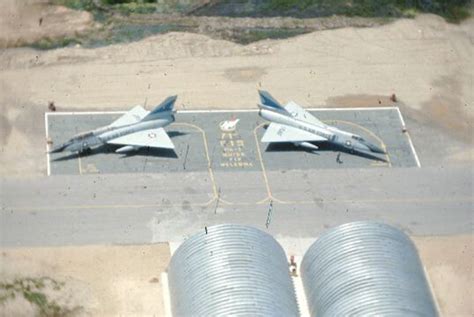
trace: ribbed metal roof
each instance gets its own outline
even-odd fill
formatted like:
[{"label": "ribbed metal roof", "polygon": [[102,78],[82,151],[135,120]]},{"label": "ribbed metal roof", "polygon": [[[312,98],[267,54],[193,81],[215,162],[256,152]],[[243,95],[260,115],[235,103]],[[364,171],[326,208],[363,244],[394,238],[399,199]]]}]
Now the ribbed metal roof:
[{"label": "ribbed metal roof", "polygon": [[207,235],[204,230],[185,241],[175,252],[170,262],[168,274],[172,311],[174,316],[222,316],[226,315],[241,316],[295,316],[299,314],[295,293],[289,271],[287,258],[282,248],[273,237],[255,228],[239,225],[232,225],[227,224],[209,227]]},{"label": "ribbed metal roof", "polygon": [[321,236],[307,251],[301,263],[301,273],[311,316],[436,316],[437,312],[425,277],[423,268],[416,249],[409,237],[399,230],[391,226],[375,222],[364,221],[345,224],[330,230]]}]

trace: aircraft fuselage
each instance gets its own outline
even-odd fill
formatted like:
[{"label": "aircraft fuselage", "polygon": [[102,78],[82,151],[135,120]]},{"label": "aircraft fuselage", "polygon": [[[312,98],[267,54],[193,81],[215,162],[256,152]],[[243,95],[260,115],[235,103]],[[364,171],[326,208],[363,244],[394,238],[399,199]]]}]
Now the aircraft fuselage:
[{"label": "aircraft fuselage", "polygon": [[66,151],[73,152],[83,152],[92,148],[92,147],[99,146],[110,140],[133,133],[144,130],[164,127],[175,121],[174,115],[170,114],[169,116],[161,117],[152,120],[142,121],[132,124],[120,126],[105,126],[92,131],[79,134],[75,136],[63,144],[53,149],[51,153]]},{"label": "aircraft fuselage", "polygon": [[[327,139],[327,142],[346,149],[352,152],[361,152],[370,153],[370,152],[383,154],[386,152],[379,147],[365,140],[358,135],[344,131],[332,126],[315,124],[307,122],[291,116],[287,113],[266,109],[263,105],[258,113],[263,119],[280,124],[290,126],[316,135]],[[309,142],[294,142],[295,145],[305,147],[313,151],[316,147],[312,147]]]}]

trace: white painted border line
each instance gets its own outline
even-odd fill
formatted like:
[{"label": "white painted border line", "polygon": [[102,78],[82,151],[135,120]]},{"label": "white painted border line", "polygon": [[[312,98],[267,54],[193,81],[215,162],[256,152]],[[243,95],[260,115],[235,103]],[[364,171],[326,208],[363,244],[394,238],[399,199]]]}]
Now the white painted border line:
[{"label": "white painted border line", "polygon": [[161,282],[163,299],[164,307],[164,316],[167,317],[172,317],[171,300],[169,286],[168,272],[162,272],[160,276],[160,280]]},{"label": "white painted border line", "polygon": [[48,113],[45,113],[44,120],[45,120],[45,124],[46,142],[46,150],[47,168],[47,176],[50,176],[51,172],[50,166],[50,162],[49,145],[48,141],[49,139],[49,130],[48,117]]},{"label": "white painted border line", "polygon": [[403,129],[406,129],[406,125],[400,110],[398,107],[396,108],[401,122],[402,124]]},{"label": "white painted border line", "polygon": [[[357,108],[351,107],[353,108],[305,108],[306,110],[313,111],[368,111],[373,110],[377,111],[386,110],[396,110],[400,113],[399,107],[365,107]],[[223,113],[246,112],[258,112],[260,109],[223,109],[217,110],[209,109],[207,110],[178,110],[177,113]],[[47,112],[44,114],[49,115],[59,116],[62,115],[86,115],[117,114],[123,114],[128,111],[86,111],[82,112]],[[403,120],[402,118],[402,123],[404,123]]]},{"label": "white painted border line", "polygon": [[[306,110],[313,111],[368,111],[373,110],[378,111],[393,110],[397,110],[402,124],[403,128],[405,128],[405,124],[399,108],[397,107],[363,107],[357,108],[351,107],[353,108],[306,108]],[[48,116],[75,115],[94,115],[117,114],[123,114],[128,111],[89,111],[79,112],[73,111],[75,112],[45,112],[46,137],[49,138],[48,127]],[[177,113],[224,113],[247,112],[258,112],[260,109],[250,109],[218,110],[213,110],[178,110]],[[408,133],[407,133],[409,144],[413,153],[418,167],[421,167],[421,165],[416,152],[414,146]],[[47,153],[47,166],[48,176],[50,176],[50,158],[48,144],[46,145]]]},{"label": "white painted border line", "polygon": [[113,114],[123,114],[127,112],[128,111],[86,111],[82,112],[47,112],[44,114],[53,116],[70,115],[90,115]]},{"label": "white painted border line", "polygon": [[411,138],[409,132],[408,134],[408,131],[404,133],[407,135],[407,136],[411,150],[412,150],[416,163],[419,169],[421,166],[421,164],[416,151]]},{"label": "white painted border line", "polygon": [[433,301],[434,301],[435,307],[439,316],[443,315],[442,314],[442,311],[441,311],[438,298],[438,294],[435,291],[432,283],[431,278],[425,265],[421,265],[423,266],[423,270],[427,280],[431,293]]},{"label": "white painted border line", "polygon": [[[355,111],[362,110],[360,111],[381,110],[390,110],[399,109],[396,107],[367,107],[355,108],[304,108],[305,110],[314,111]],[[239,109],[231,110],[233,109],[218,110],[214,110],[211,109],[207,110],[178,110],[177,113],[221,113],[244,112],[258,112],[260,109]]]},{"label": "white painted border line", "polygon": [[402,124],[403,130],[406,135],[411,149],[413,154],[418,168],[422,167],[418,156],[413,143],[410,135],[406,127],[406,125],[400,110],[398,107],[396,108],[398,112],[399,118]]}]

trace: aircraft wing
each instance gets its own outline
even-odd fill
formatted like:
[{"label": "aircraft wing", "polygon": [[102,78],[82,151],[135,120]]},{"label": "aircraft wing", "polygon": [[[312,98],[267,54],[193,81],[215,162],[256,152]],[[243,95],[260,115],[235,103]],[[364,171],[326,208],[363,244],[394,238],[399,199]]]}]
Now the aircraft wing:
[{"label": "aircraft wing", "polygon": [[112,123],[109,126],[115,127],[133,124],[138,122],[145,117],[148,113],[147,109],[146,111],[142,106],[136,106],[129,111],[127,112]]},{"label": "aircraft wing", "polygon": [[295,118],[309,123],[321,126],[326,126],[326,125],[303,108],[295,103],[293,102],[289,102],[284,108]]},{"label": "aircraft wing", "polygon": [[276,123],[271,123],[263,136],[261,141],[265,143],[278,142],[293,142],[316,141],[327,141],[327,139],[323,137],[289,126],[283,125]]},{"label": "aircraft wing", "polygon": [[133,133],[123,136],[107,141],[107,143],[111,144],[124,145],[128,145],[140,147],[148,147],[159,148],[174,149],[174,145],[169,137],[162,127],[161,128],[153,129],[144,130]]}]

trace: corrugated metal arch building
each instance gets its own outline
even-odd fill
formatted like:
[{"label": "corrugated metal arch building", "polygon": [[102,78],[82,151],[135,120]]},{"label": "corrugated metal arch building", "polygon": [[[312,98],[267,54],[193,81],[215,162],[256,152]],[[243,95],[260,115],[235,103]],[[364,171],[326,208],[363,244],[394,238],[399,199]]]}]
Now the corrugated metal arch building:
[{"label": "corrugated metal arch building", "polygon": [[311,316],[326,316],[437,316],[436,309],[416,248],[408,236],[396,228],[377,222],[363,221],[345,224],[330,230],[322,235],[307,251],[301,263],[301,273]]},{"label": "corrugated metal arch building", "polygon": [[204,230],[185,241],[175,252],[170,262],[168,274],[171,303],[173,316],[222,316],[226,315],[241,316],[298,316],[299,312],[293,285],[289,272],[287,259],[284,250],[272,236],[255,228],[239,225],[226,224],[209,227],[206,234]]}]

